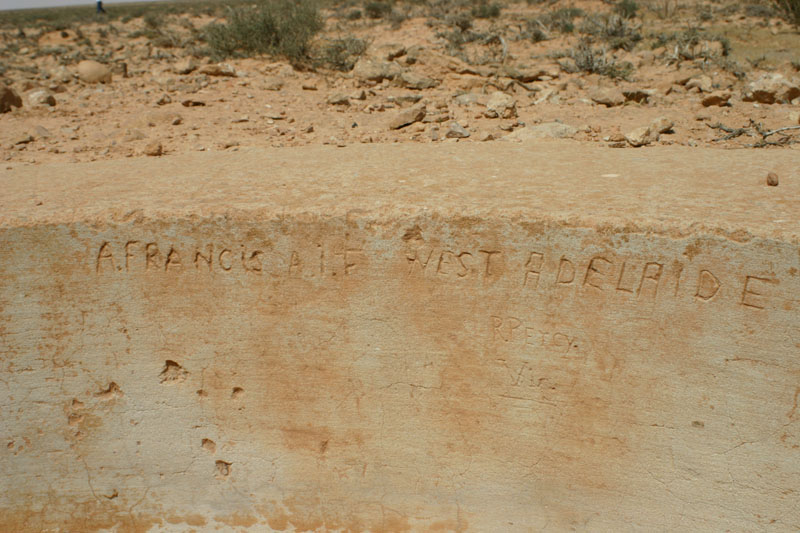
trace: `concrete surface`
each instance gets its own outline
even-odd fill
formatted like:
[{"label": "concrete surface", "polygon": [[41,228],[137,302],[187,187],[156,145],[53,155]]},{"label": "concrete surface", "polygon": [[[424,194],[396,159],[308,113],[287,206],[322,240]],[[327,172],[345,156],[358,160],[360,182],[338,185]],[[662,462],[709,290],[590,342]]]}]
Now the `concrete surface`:
[{"label": "concrete surface", "polygon": [[[616,151],[559,141],[528,144],[314,147],[0,170],[0,500],[0,531],[793,531],[800,527],[800,241],[798,161],[790,151],[733,151],[668,148]],[[765,186],[769,170],[781,177],[779,187]]]}]

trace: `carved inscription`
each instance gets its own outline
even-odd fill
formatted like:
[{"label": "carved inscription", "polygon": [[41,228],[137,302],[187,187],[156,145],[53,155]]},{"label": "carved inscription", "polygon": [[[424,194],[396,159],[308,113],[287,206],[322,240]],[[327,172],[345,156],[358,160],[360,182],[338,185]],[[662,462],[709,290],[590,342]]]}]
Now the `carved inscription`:
[{"label": "carved inscription", "polygon": [[612,253],[591,255],[583,258],[544,250],[533,250],[520,253],[479,247],[472,250],[449,250],[430,248],[417,248],[405,253],[408,275],[434,281],[476,281],[507,284],[512,288],[517,282],[523,294],[534,294],[551,291],[575,291],[578,295],[645,303],[661,301],[668,298],[692,299],[700,303],[713,303],[725,297],[731,300],[737,299],[742,307],[755,310],[767,308],[771,298],[777,296],[774,286],[779,283],[778,278],[747,273],[735,274],[715,272],[707,266],[690,266],[678,260],[668,261],[658,258],[619,257]]},{"label": "carved inscription", "polygon": [[278,277],[339,277],[352,276],[366,269],[366,256],[361,248],[345,247],[327,249],[321,245],[302,250],[293,250],[287,253],[278,252],[266,247],[248,244],[226,244],[208,243],[191,246],[180,246],[154,241],[129,240],[122,243],[103,242],[99,245],[94,267],[98,274],[118,272],[125,273],[139,272],[166,273],[197,272],[215,274],[240,273]]}]

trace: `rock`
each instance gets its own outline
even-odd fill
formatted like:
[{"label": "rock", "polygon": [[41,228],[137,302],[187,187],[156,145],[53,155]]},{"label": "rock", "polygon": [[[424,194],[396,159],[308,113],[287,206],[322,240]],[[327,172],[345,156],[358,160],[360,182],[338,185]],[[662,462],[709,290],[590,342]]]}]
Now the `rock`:
[{"label": "rock", "polygon": [[285,82],[282,78],[275,76],[271,76],[264,79],[264,89],[271,91],[279,91],[285,86]]},{"label": "rock", "polygon": [[558,68],[536,69],[527,69],[521,66],[520,68],[508,65],[502,65],[497,71],[498,76],[510,78],[520,82],[527,83],[547,79],[553,79],[559,77],[560,73]]},{"label": "rock", "polygon": [[130,130],[126,130],[126,131],[123,137],[123,141],[127,142],[131,142],[141,140],[145,140],[146,136],[141,130],[137,129]]},{"label": "rock", "polygon": [[175,63],[173,69],[176,74],[183,75],[189,74],[195,71],[198,67],[194,59],[195,58],[186,58]]},{"label": "rock", "polygon": [[458,139],[463,138],[468,138],[471,133],[457,122],[453,121],[449,125],[447,133],[444,135],[448,138],[454,138]]},{"label": "rock", "polygon": [[207,104],[203,101],[196,100],[190,99],[186,99],[181,102],[181,104],[185,107],[195,107],[204,106]]},{"label": "rock", "polygon": [[160,105],[165,105],[171,103],[172,101],[171,97],[167,94],[163,94],[156,102],[157,105],[162,106]]},{"label": "rock", "polygon": [[572,126],[558,122],[549,122],[521,128],[516,130],[508,135],[504,136],[501,140],[519,142],[536,139],[553,138],[570,138],[577,134],[578,129]]},{"label": "rock", "polygon": [[220,64],[214,64],[206,65],[202,67],[198,70],[198,73],[205,74],[209,76],[224,77],[236,77],[237,75],[235,70],[233,66],[229,64],[224,63]]},{"label": "rock", "polygon": [[745,93],[744,100],[748,102],[757,102],[765,104],[784,103],[788,103],[796,98],[800,97],[800,84],[796,81],[788,81],[782,74],[776,73],[766,74],[757,80],[749,84]]},{"label": "rock", "polygon": [[10,112],[13,106],[19,108],[23,106],[22,99],[14,89],[6,86],[0,86],[0,113]]},{"label": "rock", "polygon": [[686,82],[685,86],[687,90],[696,89],[701,92],[709,93],[713,91],[713,80],[707,75],[704,74],[693,78]]},{"label": "rock", "polygon": [[38,89],[28,93],[27,97],[30,104],[37,106],[56,106],[56,101],[54,96],[49,90],[43,89]]},{"label": "rock", "polygon": [[389,43],[378,46],[374,51],[373,55],[380,60],[392,61],[406,54],[406,49],[404,45],[393,43]]},{"label": "rock", "polygon": [[349,97],[341,93],[336,93],[332,95],[327,99],[327,104],[332,105],[338,105],[349,106],[350,104]]},{"label": "rock", "polygon": [[42,126],[41,125],[37,125],[34,129],[35,136],[41,139],[48,139],[52,136],[51,132]]},{"label": "rock", "polygon": [[317,86],[316,81],[307,81],[309,82],[305,82],[301,85],[302,90],[312,91],[316,91],[318,90]]},{"label": "rock", "polygon": [[12,141],[13,146],[14,145],[18,145],[27,144],[34,141],[34,137],[31,135],[27,133],[19,135]]},{"label": "rock", "polygon": [[778,186],[779,184],[779,180],[778,175],[773,172],[769,172],[766,179],[766,182],[768,186]]},{"label": "rock", "polygon": [[479,102],[481,98],[480,95],[473,93],[466,93],[458,95],[454,99],[455,103],[461,106],[469,106]]},{"label": "rock", "polygon": [[649,102],[650,98],[657,92],[653,89],[628,89],[622,91],[626,101],[632,101],[638,103],[645,103]]},{"label": "rock", "polygon": [[790,125],[800,125],[800,111],[794,111],[789,113],[789,117]]},{"label": "rock", "polygon": [[393,79],[400,75],[402,71],[401,67],[395,63],[391,62],[379,61],[368,58],[361,58],[355,65],[352,72],[354,77],[360,81],[380,82],[386,79]]},{"label": "rock", "polygon": [[422,90],[435,87],[439,83],[435,80],[409,71],[400,74],[401,85],[409,89]]},{"label": "rock", "polygon": [[651,122],[650,127],[651,131],[660,134],[664,134],[669,133],[673,131],[674,122],[666,117],[662,116]]},{"label": "rock", "polygon": [[145,146],[143,152],[145,155],[153,157],[160,156],[163,154],[163,148],[162,144],[158,141],[152,141]]},{"label": "rock", "polygon": [[421,121],[426,116],[426,107],[423,105],[418,105],[401,111],[396,114],[389,123],[389,129],[394,130],[400,129],[413,123]]},{"label": "rock", "polygon": [[726,91],[718,91],[709,94],[704,97],[701,102],[704,107],[717,106],[723,106],[728,105],[728,102],[731,97],[731,93]]},{"label": "rock", "polygon": [[100,83],[110,83],[112,80],[112,73],[109,67],[96,61],[90,60],[82,60],[77,66],[77,72],[78,76],[83,82],[91,84]]},{"label": "rock", "polygon": [[598,104],[608,107],[615,107],[624,104],[626,100],[625,96],[620,90],[613,88],[598,88],[591,92],[590,96],[591,100]]},{"label": "rock", "polygon": [[484,115],[488,118],[500,118],[507,119],[517,117],[516,103],[513,97],[505,93],[498,91],[492,93],[487,103]]},{"label": "rock", "polygon": [[659,136],[657,132],[653,131],[650,126],[644,126],[635,129],[625,135],[625,138],[631,146],[638,147],[647,145],[658,140]]}]

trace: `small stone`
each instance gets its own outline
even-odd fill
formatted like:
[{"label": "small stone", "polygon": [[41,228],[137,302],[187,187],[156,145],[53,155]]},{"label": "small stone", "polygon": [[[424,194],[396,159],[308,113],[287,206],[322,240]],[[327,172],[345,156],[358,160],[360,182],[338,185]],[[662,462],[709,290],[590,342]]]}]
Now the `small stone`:
[{"label": "small stone", "polygon": [[598,104],[608,107],[615,107],[624,104],[626,100],[625,96],[620,90],[611,88],[601,88],[593,91],[590,95],[591,100]]},{"label": "small stone", "polygon": [[659,134],[663,134],[672,132],[674,126],[674,122],[665,116],[661,116],[651,122],[650,127],[651,131],[655,132]]},{"label": "small stone", "polygon": [[454,138],[458,139],[463,138],[467,138],[470,136],[470,132],[467,130],[456,121],[450,123],[446,136],[448,138]]},{"label": "small stone", "polygon": [[800,112],[798,111],[793,111],[788,114],[790,125],[800,125]]},{"label": "small stone", "polygon": [[472,105],[476,103],[480,100],[480,95],[473,93],[464,93],[466,94],[461,94],[455,97],[454,100],[457,105],[464,106],[468,106]]},{"label": "small stone", "polygon": [[719,106],[724,106],[728,105],[728,102],[731,97],[732,96],[730,92],[726,92],[718,91],[719,92],[714,92],[707,95],[702,99],[702,104],[704,107]]},{"label": "small stone", "polygon": [[19,136],[15,138],[12,142],[13,145],[21,145],[30,143],[34,141],[34,139],[32,135],[26,133]]},{"label": "small stone", "polygon": [[401,74],[402,69],[398,64],[382,61],[378,61],[368,58],[362,58],[357,62],[352,71],[355,78],[360,81],[365,81],[380,82],[386,79],[393,79]]},{"label": "small stone", "polygon": [[389,123],[389,129],[396,130],[422,120],[426,114],[426,107],[423,105],[418,105],[398,112]]},{"label": "small stone", "polygon": [[558,122],[549,122],[520,128],[500,139],[504,141],[509,141],[520,142],[537,139],[552,138],[557,139],[566,138],[570,138],[577,134],[578,129],[572,126]]},{"label": "small stone", "polygon": [[500,118],[507,119],[517,117],[516,103],[513,97],[505,93],[498,91],[492,93],[487,103],[486,110],[484,114],[487,118]]},{"label": "small stone", "polygon": [[112,80],[112,73],[109,67],[93,60],[83,60],[77,66],[77,73],[79,78],[86,83],[94,84],[97,83],[110,83]]},{"label": "small stone", "polygon": [[152,141],[145,146],[143,152],[145,155],[155,157],[163,155],[163,149],[162,144],[158,141]]},{"label": "small stone", "polygon": [[198,72],[201,74],[205,74],[210,76],[223,77],[236,77],[237,75],[234,67],[229,64],[221,63],[223,64],[214,64],[206,65],[200,68]]},{"label": "small stone", "polygon": [[12,107],[20,108],[23,104],[22,99],[16,91],[9,87],[2,86],[0,89],[0,113],[5,113],[11,111]]},{"label": "small stone", "polygon": [[380,46],[375,50],[374,55],[379,58],[387,61],[391,61],[400,57],[406,54],[406,49],[404,45],[393,43],[385,44]]},{"label": "small stone", "polygon": [[51,92],[45,89],[39,89],[33,91],[28,94],[28,100],[31,105],[55,106],[56,102],[55,98]]},{"label": "small stone", "polygon": [[403,86],[410,89],[419,90],[429,89],[434,87],[439,84],[436,80],[411,72],[405,72],[400,75],[400,81]]},{"label": "small stone", "polygon": [[317,91],[318,89],[316,83],[317,82],[306,82],[301,85],[302,90],[313,91]]},{"label": "small stone", "polygon": [[790,102],[800,96],[800,84],[795,81],[788,81],[782,74],[776,73],[771,73],[763,76],[757,80],[749,84],[744,97],[744,101],[751,102],[756,102],[765,104],[784,103]]},{"label": "small stone", "polygon": [[651,130],[650,126],[645,126],[634,129],[624,136],[631,146],[638,147],[647,145],[658,140],[658,133]]},{"label": "small stone", "polygon": [[51,132],[44,127],[40,125],[37,125],[34,129],[35,136],[41,139],[47,139],[51,137],[53,137],[52,136]]},{"label": "small stone", "polygon": [[206,106],[205,102],[196,100],[188,99],[181,102],[181,104],[185,107],[191,107]]},{"label": "small stone", "polygon": [[655,95],[655,90],[651,89],[629,89],[622,91],[626,101],[631,101],[642,104],[648,102],[651,96]]},{"label": "small stone", "polygon": [[264,83],[264,89],[271,91],[279,91],[284,87],[285,81],[281,78],[276,76],[273,76],[265,78]]},{"label": "small stone", "polygon": [[193,58],[188,58],[178,62],[174,65],[173,69],[176,73],[180,75],[184,75],[189,74],[197,69],[197,64]]},{"label": "small stone", "polygon": [[331,95],[327,100],[328,105],[339,105],[350,106],[349,96],[339,93]]},{"label": "small stone", "polygon": [[167,94],[163,94],[156,102],[157,105],[165,105],[171,103],[172,101],[171,97]]},{"label": "small stone", "polygon": [[432,126],[429,130],[429,136],[432,141],[438,141],[440,138],[440,130],[438,126]]},{"label": "small stone", "polygon": [[701,92],[708,93],[713,91],[713,80],[707,75],[704,74],[699,76],[692,78],[687,82],[685,86],[687,90],[696,89]]},{"label": "small stone", "polygon": [[773,172],[769,172],[767,175],[766,182],[768,186],[778,186],[779,182],[779,179],[777,175]]}]

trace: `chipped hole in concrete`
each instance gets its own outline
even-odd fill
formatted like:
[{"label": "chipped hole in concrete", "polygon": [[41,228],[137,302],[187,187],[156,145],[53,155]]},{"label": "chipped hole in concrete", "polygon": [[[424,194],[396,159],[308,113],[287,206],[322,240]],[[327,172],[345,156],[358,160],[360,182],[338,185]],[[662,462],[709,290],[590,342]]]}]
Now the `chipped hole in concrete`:
[{"label": "chipped hole in concrete", "polygon": [[186,380],[188,373],[183,367],[176,362],[171,360],[166,360],[165,365],[160,375],[160,383],[165,384],[180,383]]},{"label": "chipped hole in concrete", "polygon": [[215,463],[216,467],[216,477],[219,479],[223,479],[229,476],[231,469],[232,463],[221,460],[217,460]]},{"label": "chipped hole in concrete", "polygon": [[210,439],[205,438],[201,440],[201,444],[202,448],[212,454],[216,452],[216,445],[214,441]]},{"label": "chipped hole in concrete", "polygon": [[239,399],[244,393],[244,389],[240,387],[233,387],[231,395],[231,399]]}]

